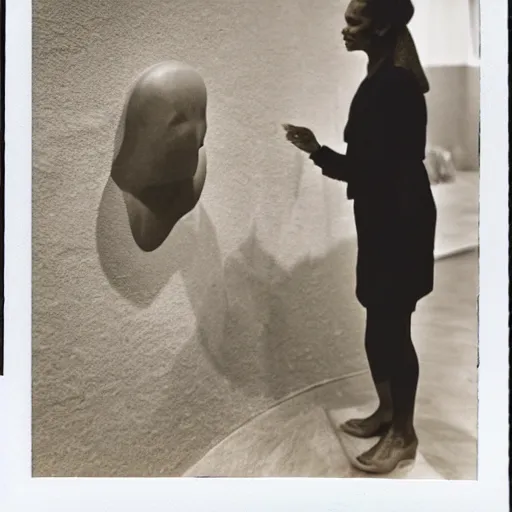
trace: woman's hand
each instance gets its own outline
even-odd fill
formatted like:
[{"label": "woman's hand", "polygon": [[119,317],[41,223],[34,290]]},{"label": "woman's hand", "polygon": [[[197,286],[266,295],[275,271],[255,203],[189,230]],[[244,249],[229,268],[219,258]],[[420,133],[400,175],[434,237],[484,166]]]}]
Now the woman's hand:
[{"label": "woman's hand", "polygon": [[299,149],[309,154],[311,154],[320,149],[321,147],[314,134],[310,129],[304,127],[300,127],[288,124],[284,124],[283,127],[286,132],[287,140],[293,144]]}]

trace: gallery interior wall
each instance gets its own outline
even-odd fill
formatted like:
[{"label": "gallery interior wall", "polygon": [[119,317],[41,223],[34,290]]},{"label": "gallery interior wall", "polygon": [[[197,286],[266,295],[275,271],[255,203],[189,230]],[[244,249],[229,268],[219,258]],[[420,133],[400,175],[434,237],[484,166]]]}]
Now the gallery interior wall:
[{"label": "gallery interior wall", "polygon": [[[243,422],[289,396],[313,385],[367,369],[362,346],[363,312],[354,299],[355,241],[351,205],[345,198],[343,185],[323,179],[310,162],[285,142],[281,122],[309,125],[323,142],[339,149],[349,103],[364,72],[364,58],[346,55],[339,37],[345,6],[337,0],[314,3],[309,0],[209,0],[93,0],[71,3],[65,0],[34,1],[33,39],[33,471],[37,476],[177,476]],[[109,178],[114,134],[127,89],[143,69],[167,58],[185,61],[200,71],[208,86],[207,181],[199,206],[179,223],[162,247],[152,253],[142,253],[132,240],[121,194]]]},{"label": "gallery interior wall", "polygon": [[479,138],[480,96],[479,41],[479,9],[478,0],[414,0],[416,14],[411,23],[410,27],[416,41],[419,52],[430,82],[431,90],[427,96],[429,118],[428,133],[429,144],[447,149],[452,152],[455,164],[459,170],[479,170],[478,142]]}]

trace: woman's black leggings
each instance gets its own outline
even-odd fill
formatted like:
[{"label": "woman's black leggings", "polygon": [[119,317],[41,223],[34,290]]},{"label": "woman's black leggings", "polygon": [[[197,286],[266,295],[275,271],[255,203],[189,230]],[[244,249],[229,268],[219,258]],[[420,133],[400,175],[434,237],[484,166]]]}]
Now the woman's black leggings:
[{"label": "woman's black leggings", "polygon": [[419,375],[419,365],[417,356],[411,337],[411,319],[413,308],[405,308],[392,306],[368,308],[365,338],[365,346],[372,376],[375,384],[389,382],[393,404],[393,416],[398,426],[411,426],[413,418],[415,401]]}]

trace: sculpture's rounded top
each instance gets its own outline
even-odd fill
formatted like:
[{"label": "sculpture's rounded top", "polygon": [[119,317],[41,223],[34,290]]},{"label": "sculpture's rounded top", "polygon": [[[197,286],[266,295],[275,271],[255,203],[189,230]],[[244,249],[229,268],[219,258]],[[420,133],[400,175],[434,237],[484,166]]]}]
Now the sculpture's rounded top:
[{"label": "sculpture's rounded top", "polygon": [[195,69],[188,65],[177,61],[165,61],[149,68],[140,75],[133,88],[128,105],[128,114],[138,117],[152,115],[157,118],[172,114],[181,113],[188,117],[200,120],[204,119],[206,115],[206,108],[207,94],[205,84],[201,76]]},{"label": "sculpture's rounded top", "polygon": [[112,174],[114,181],[125,191],[138,195],[146,188],[164,185],[193,177],[198,163],[198,151],[203,146],[206,133],[206,117],[207,93],[205,84],[200,74],[189,65],[176,61],[165,61],[152,66],[144,71],[137,79],[128,95],[116,138]]}]

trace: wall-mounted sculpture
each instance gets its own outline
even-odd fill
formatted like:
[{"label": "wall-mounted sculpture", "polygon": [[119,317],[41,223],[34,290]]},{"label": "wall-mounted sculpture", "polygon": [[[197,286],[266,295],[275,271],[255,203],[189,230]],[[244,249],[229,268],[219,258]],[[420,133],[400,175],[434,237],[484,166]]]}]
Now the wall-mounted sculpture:
[{"label": "wall-mounted sculpture", "polygon": [[132,234],[137,245],[144,251],[154,251],[164,242],[177,222],[195,207],[203,189],[206,177],[206,157],[204,145],[207,124],[206,119],[207,91],[203,79],[193,68],[180,62],[170,61],[160,63],[145,70],[129,92],[117,130],[111,174],[112,179],[123,192]]}]

